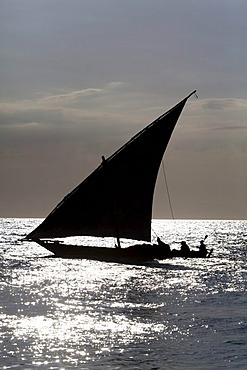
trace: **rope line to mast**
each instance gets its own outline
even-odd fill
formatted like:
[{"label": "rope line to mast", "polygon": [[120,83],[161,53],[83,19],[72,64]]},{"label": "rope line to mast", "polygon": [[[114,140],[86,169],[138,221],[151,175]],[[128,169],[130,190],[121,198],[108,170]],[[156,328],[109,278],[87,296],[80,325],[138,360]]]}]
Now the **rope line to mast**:
[{"label": "rope line to mast", "polygon": [[162,158],[162,165],[163,173],[165,181],[166,188],[169,204],[170,209],[172,217],[172,219],[174,219],[174,215],[171,202],[171,199],[168,186],[167,178],[165,170],[164,162]]}]

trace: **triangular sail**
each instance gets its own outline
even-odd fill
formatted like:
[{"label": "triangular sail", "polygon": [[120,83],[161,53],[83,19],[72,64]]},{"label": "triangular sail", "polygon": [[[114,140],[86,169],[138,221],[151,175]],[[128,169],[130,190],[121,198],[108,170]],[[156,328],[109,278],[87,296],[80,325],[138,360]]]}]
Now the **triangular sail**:
[{"label": "triangular sail", "polygon": [[194,92],[161,116],[136,135],[128,142],[107,159],[103,159],[99,167],[61,201],[40,225],[26,237],[31,239],[73,236],[77,235],[100,236],[110,236],[150,241],[151,235],[151,226],[153,195],[157,176],[160,164],[170,138],[177,121],[187,100]]}]

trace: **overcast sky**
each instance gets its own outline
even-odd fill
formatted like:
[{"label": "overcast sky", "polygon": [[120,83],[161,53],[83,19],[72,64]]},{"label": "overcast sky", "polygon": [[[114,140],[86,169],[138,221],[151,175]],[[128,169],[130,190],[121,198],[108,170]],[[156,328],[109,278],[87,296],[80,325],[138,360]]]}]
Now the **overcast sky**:
[{"label": "overcast sky", "polygon": [[[0,217],[45,217],[61,199],[100,163],[102,155],[109,156],[139,130],[197,88],[199,99],[190,98],[180,118],[164,158],[167,179],[175,218],[247,219],[247,175],[246,171],[247,149],[247,21],[247,0],[86,0],[0,0],[0,193]],[[153,216],[157,218],[171,218],[171,213],[168,204],[164,179],[161,172],[157,186]]]}]

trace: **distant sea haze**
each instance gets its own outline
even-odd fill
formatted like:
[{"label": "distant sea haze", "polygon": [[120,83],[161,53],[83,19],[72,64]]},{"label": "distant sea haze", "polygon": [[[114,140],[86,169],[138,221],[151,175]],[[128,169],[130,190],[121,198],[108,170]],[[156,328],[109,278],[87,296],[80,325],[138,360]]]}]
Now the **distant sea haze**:
[{"label": "distant sea haze", "polygon": [[[158,236],[172,247],[179,249],[181,240],[187,241],[191,248],[196,250],[200,240],[207,236],[207,247],[214,249],[212,257],[208,259],[168,259],[146,266],[127,265],[86,260],[53,258],[48,251],[33,242],[22,241],[23,237],[36,227],[42,219],[0,219],[0,285],[1,365],[3,369],[116,369],[177,369],[205,370],[222,368],[227,369],[246,369],[247,357],[247,342],[246,249],[247,221],[191,220],[152,220],[153,242]],[[114,240],[97,238],[98,245],[114,244]],[[127,241],[123,241],[123,246],[127,245]]]}]

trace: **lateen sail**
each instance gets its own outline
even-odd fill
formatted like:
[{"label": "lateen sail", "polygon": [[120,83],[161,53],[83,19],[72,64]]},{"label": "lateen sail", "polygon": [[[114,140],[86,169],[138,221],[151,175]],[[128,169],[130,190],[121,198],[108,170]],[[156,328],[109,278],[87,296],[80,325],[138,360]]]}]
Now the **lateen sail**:
[{"label": "lateen sail", "polygon": [[157,176],[160,164],[173,130],[187,100],[194,92],[150,124],[136,135],[128,142],[107,159],[102,162],[99,167],[62,200],[40,225],[26,237],[30,239],[73,236],[77,235],[100,236],[115,236],[146,241],[151,241],[151,226],[153,195]]}]

